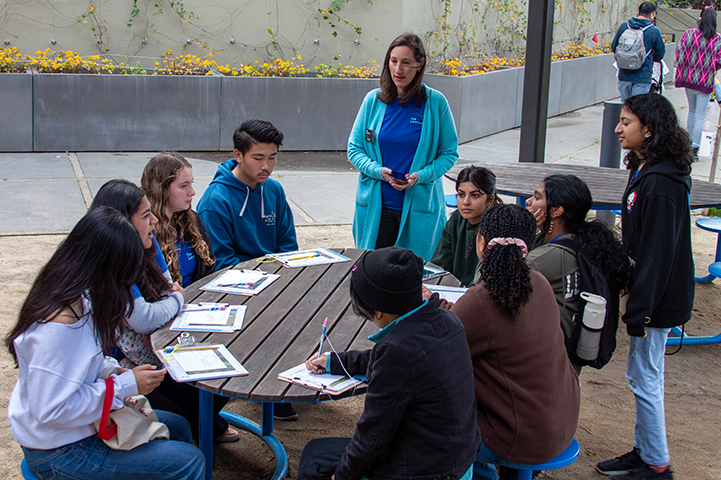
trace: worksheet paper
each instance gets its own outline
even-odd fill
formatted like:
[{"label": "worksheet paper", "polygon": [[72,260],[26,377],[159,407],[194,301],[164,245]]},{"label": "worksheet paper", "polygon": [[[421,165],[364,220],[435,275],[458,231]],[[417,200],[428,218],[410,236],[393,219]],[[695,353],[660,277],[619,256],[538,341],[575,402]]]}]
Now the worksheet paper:
[{"label": "worksheet paper", "polygon": [[434,293],[438,293],[440,298],[445,299],[450,302],[456,303],[460,297],[469,289],[461,287],[454,287],[438,285],[423,285],[427,288]]},{"label": "worksheet paper", "polygon": [[247,308],[245,305],[229,305],[225,304],[220,306],[216,304],[186,304],[180,314],[177,315],[170,328],[173,331],[190,331],[209,332],[230,333],[242,329],[245,312]]},{"label": "worksheet paper", "polygon": [[244,295],[254,295],[260,292],[281,276],[274,274],[270,274],[261,270],[228,270],[200,288],[201,290]]},{"label": "worksheet paper", "polygon": [[218,370],[226,368],[226,366],[213,348],[208,350],[186,351],[176,356],[177,362],[185,372],[190,373],[201,371]]},{"label": "worksheet paper", "polygon": [[354,378],[343,375],[333,375],[329,373],[315,374],[310,371],[306,368],[305,363],[302,364],[280,373],[278,379],[309,388],[332,394],[339,394],[354,387],[362,384],[363,382]]}]

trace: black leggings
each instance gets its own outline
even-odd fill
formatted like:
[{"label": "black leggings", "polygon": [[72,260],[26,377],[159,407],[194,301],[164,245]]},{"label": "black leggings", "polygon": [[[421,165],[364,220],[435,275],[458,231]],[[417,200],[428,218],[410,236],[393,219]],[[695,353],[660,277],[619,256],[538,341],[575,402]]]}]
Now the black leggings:
[{"label": "black leggings", "polygon": [[386,208],[382,208],[376,245],[375,249],[378,249],[395,245],[398,237],[401,219],[402,215],[402,211],[388,209]]},{"label": "black leggings", "polygon": [[[185,417],[190,424],[194,439],[198,440],[199,416],[199,390],[191,385],[174,381],[167,373],[160,385],[152,392],[146,396],[154,409],[169,411]],[[219,395],[213,395],[213,439],[222,435],[228,430],[228,422],[218,415],[229,399]]]}]

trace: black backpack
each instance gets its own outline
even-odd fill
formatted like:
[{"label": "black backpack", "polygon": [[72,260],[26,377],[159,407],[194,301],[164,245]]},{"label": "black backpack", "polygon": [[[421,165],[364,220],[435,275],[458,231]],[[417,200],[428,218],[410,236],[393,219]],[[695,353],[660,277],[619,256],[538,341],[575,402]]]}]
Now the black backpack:
[{"label": "black backpack", "polygon": [[616,336],[619,319],[619,294],[620,288],[614,280],[607,279],[599,268],[592,264],[584,254],[579,251],[575,243],[569,239],[561,239],[553,243],[569,248],[576,253],[580,276],[580,291],[591,293],[602,296],[606,301],[606,311],[604,324],[602,328],[598,355],[595,360],[586,360],[576,356],[576,349],[583,326],[582,317],[586,302],[581,298],[581,308],[574,318],[575,325],[573,335],[565,340],[566,347],[569,357],[574,364],[582,366],[590,366],[599,370],[609,362],[616,348]]}]

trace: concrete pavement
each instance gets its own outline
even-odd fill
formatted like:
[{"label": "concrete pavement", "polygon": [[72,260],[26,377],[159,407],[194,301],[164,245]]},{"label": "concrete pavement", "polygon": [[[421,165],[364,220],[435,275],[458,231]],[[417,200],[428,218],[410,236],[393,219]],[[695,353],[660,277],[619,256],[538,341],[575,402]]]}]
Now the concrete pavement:
[{"label": "concrete pavement", "polygon": [[[0,196],[3,206],[0,210],[0,236],[57,233],[67,233],[85,212],[94,195],[103,183],[112,178],[126,178],[138,184],[143,168],[155,152],[116,152],[84,153],[0,153]],[[340,152],[281,152],[273,177],[283,185],[298,227],[352,224],[355,193],[358,173]],[[598,165],[603,109],[603,105],[599,104],[549,119],[547,132],[546,163]],[[517,162],[520,133],[518,128],[459,145],[460,163],[468,164],[479,161]],[[193,166],[197,195],[195,201],[199,200],[216,171],[218,162],[227,159],[229,154],[186,154]],[[688,108],[684,90],[669,88],[665,94],[676,107],[681,125],[685,127]],[[703,158],[692,167],[695,178],[708,180],[710,160]],[[444,188],[448,194],[455,192],[452,183],[444,179]],[[721,180],[721,171],[717,171],[716,178]]]}]

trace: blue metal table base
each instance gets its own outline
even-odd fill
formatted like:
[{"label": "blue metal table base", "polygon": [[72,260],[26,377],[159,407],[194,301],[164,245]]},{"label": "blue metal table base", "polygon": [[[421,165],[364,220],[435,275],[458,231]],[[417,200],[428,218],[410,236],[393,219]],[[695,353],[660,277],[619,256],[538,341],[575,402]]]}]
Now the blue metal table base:
[{"label": "blue metal table base", "polygon": [[703,345],[721,343],[721,333],[714,336],[690,336],[685,334],[684,335],[680,327],[673,327],[670,332],[676,337],[668,337],[666,345],[669,346],[679,345],[682,336],[683,336],[683,345]]},{"label": "blue metal table base", "polygon": [[[222,410],[219,414],[232,425],[249,432],[263,440],[273,451],[276,461],[276,467],[271,480],[280,480],[286,476],[288,468],[288,459],[286,451],[280,442],[273,434],[273,402],[263,402],[262,422],[261,426],[239,415]],[[199,438],[200,448],[206,460],[205,480],[212,480],[213,474],[213,460],[212,415],[213,394],[200,388],[199,409]]]}]

